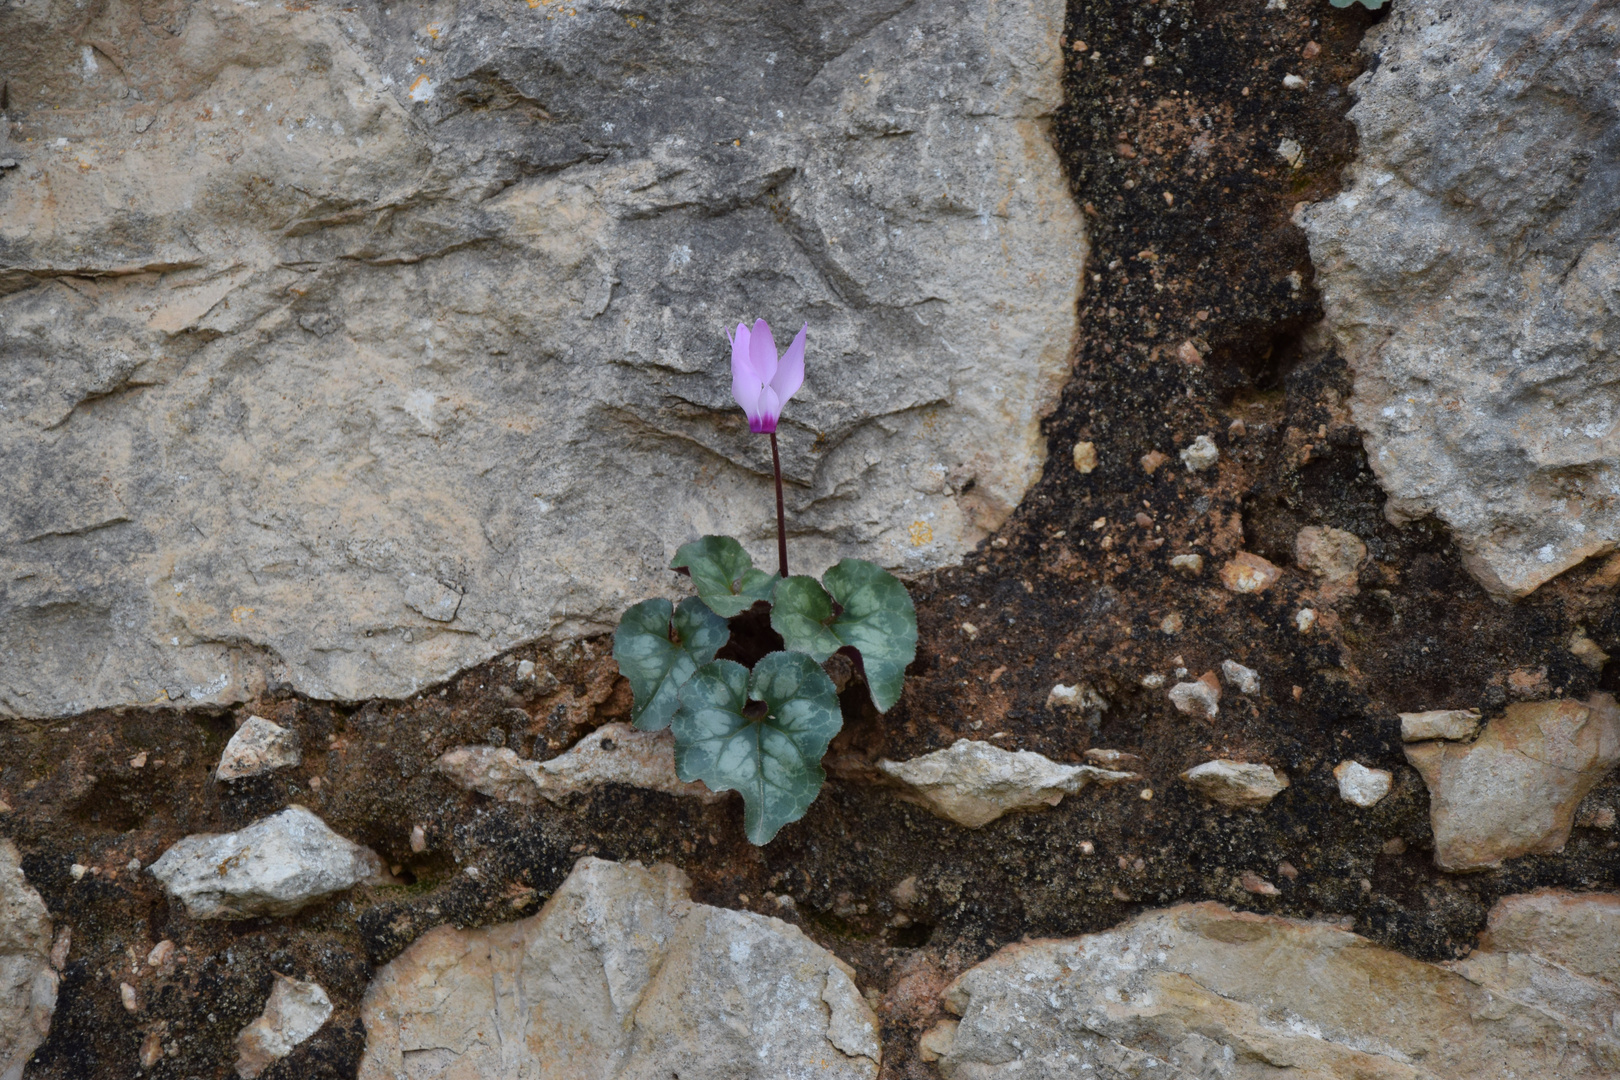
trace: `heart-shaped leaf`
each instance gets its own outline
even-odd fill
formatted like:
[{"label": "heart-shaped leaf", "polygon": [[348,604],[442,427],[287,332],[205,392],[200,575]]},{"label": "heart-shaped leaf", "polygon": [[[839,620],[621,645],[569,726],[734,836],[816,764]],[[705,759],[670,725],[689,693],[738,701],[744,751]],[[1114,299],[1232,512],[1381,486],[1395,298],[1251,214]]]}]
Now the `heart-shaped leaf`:
[{"label": "heart-shaped leaf", "polygon": [[700,667],[680,692],[680,707],[673,718],[678,776],[685,781],[701,780],[713,791],[737,790],[744,798],[746,836],[756,845],[767,844],[784,824],[800,819],[814,800],[826,776],[819,763],[833,737],[843,723],[833,683],[813,660],[802,653],[774,652],[761,659],[751,674],[741,665],[725,659]]},{"label": "heart-shaped leaf", "polygon": [[637,728],[656,731],[667,726],[678,705],[678,692],[699,666],[709,663],[730,637],[728,625],[698,599],[689,597],[674,608],[668,599],[652,599],[633,606],[626,612],[614,634],[613,656],[633,689],[632,719]]},{"label": "heart-shaped leaf", "polygon": [[771,616],[771,627],[783,637],[788,650],[809,654],[818,662],[823,662],[845,643],[829,628],[835,619],[832,599],[814,578],[807,576],[792,576],[778,581]]},{"label": "heart-shaped leaf", "polygon": [[769,601],[779,577],[754,567],[749,556],[736,539],[724,536],[706,536],[679,547],[670,569],[687,569],[700,598],[717,615],[729,619],[761,600]]},{"label": "heart-shaped leaf", "polygon": [[892,575],[868,561],[845,558],[823,576],[824,589],[808,577],[787,578],[778,584],[771,616],[772,628],[781,634],[788,649],[808,654],[820,662],[842,646],[852,646],[859,652],[874,705],[884,713],[898,700],[903,686],[905,669],[915,658],[917,627],[914,605],[904,585]]}]

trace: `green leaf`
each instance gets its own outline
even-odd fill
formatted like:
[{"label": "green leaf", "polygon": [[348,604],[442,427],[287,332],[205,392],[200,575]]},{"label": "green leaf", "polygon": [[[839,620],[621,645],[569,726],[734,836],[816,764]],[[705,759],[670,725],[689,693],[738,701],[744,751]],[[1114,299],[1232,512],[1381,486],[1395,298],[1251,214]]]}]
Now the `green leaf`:
[{"label": "green leaf", "polygon": [[[904,585],[894,576],[871,563],[855,559],[843,559],[823,576],[824,591],[808,578],[788,578],[779,583],[770,622],[790,650],[803,652],[822,662],[841,646],[852,646],[859,652],[874,705],[884,713],[898,700],[903,686],[905,669],[915,658],[917,627],[914,605]],[[840,612],[835,616],[832,601],[837,603]]]},{"label": "green leaf", "polygon": [[835,688],[816,662],[802,653],[774,652],[761,659],[751,675],[744,666],[725,659],[701,666],[680,692],[680,706],[673,719],[678,776],[685,781],[700,780],[714,791],[737,790],[744,798],[746,835],[756,846],[768,843],[783,825],[801,818],[817,795],[826,776],[819,763],[842,724]]},{"label": "green leaf", "polygon": [[656,731],[667,726],[678,705],[678,692],[699,666],[709,663],[729,638],[728,624],[697,599],[688,597],[676,609],[667,599],[651,599],[627,610],[614,634],[613,656],[633,689],[632,719],[637,728]]},{"label": "green leaf", "polygon": [[781,635],[788,650],[810,654],[819,664],[845,644],[829,627],[835,620],[832,599],[815,579],[807,576],[791,576],[778,582],[771,615],[771,627]]},{"label": "green leaf", "polygon": [[727,618],[737,615],[761,600],[769,601],[779,577],[756,568],[738,541],[727,536],[707,536],[680,546],[670,569],[688,569],[699,596],[715,614]]}]

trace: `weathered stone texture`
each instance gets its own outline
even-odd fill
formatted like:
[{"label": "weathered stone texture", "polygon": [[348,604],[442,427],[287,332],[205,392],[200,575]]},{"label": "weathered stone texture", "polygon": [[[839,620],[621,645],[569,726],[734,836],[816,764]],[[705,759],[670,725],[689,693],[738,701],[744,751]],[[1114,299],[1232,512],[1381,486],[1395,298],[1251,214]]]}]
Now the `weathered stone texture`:
[{"label": "weathered stone texture", "polygon": [[676,772],[673,734],[667,728],[658,732],[640,731],[628,724],[614,723],[598,728],[559,756],[542,761],[525,760],[509,749],[484,746],[458,747],[438,757],[435,768],[461,786],[504,801],[533,804],[541,798],[560,803],[572,794],[589,792],[608,784],[620,784],[713,802],[724,801],[729,795],[712,791],[700,782],[682,782]]},{"label": "weathered stone texture", "polygon": [[18,851],[10,840],[0,838],[0,1080],[19,1080],[31,1056],[48,1035],[57,999],[58,975],[51,961],[52,937],[51,919],[40,896],[27,882],[20,867]]},{"label": "weathered stone texture", "polygon": [[1597,693],[1584,704],[1569,700],[1512,704],[1472,744],[1440,740],[1403,744],[1407,759],[1418,769],[1429,791],[1436,866],[1454,871],[1483,869],[1515,856],[1561,852],[1569,837],[1578,803],[1620,760],[1620,710],[1611,694]]},{"label": "weathered stone texture", "polygon": [[1620,403],[1613,350],[1620,339],[1620,66],[1620,18],[1606,0],[1416,0],[1398,5],[1362,44],[1377,63],[1353,85],[1361,98],[1350,114],[1360,133],[1360,154],[1345,192],[1302,213],[1329,321],[1355,373],[1354,416],[1366,437],[1370,461],[1390,497],[1385,512],[1397,522],[1432,513],[1450,525],[1476,578],[1495,594],[1518,597],[1620,539]]},{"label": "weathered stone texture", "polygon": [[969,828],[981,827],[1009,812],[1039,809],[1058,805],[1066,795],[1077,795],[1093,782],[1105,786],[1141,778],[1137,773],[1107,769],[1091,765],[1065,765],[1030,751],[1008,751],[987,742],[959,738],[951,747],[902,762],[878,760],[876,769],[901,787],[904,797],[928,808],[934,813]]},{"label": "weathered stone texture", "polygon": [[[1410,959],[1333,925],[1240,913],[1209,902],[1145,914],[1113,930],[1080,938],[1010,945],[957,979],[945,992],[945,1005],[962,1020],[930,1032],[928,1049],[947,1080],[1055,1080],[1079,1076],[1250,1079],[1287,1076],[1340,1080],[1419,1078],[1458,1080],[1510,1075],[1523,1080],[1595,1080],[1620,1070],[1620,1045],[1613,1021],[1620,991],[1602,960],[1613,957],[1616,897],[1555,893],[1507,898],[1499,904],[1479,950],[1455,965],[1433,965]],[[1575,967],[1562,967],[1566,954],[1582,958]]]},{"label": "weathered stone texture", "polygon": [[0,131],[0,247],[0,713],[53,716],[118,702],[241,700],[269,680],[321,698],[405,694],[524,639],[604,629],[630,601],[674,587],[665,567],[676,546],[705,532],[733,532],[762,555],[772,546],[770,451],[730,401],[725,325],[763,315],[783,334],[810,320],[808,378],[782,428],[795,568],[813,571],[850,552],[913,570],[954,560],[1006,516],[1044,464],[1039,424],[1065,376],[1086,239],[1045,125],[1060,99],[1062,0],[779,3],[663,0],[635,7],[470,0],[419,5],[176,5],[160,18],[131,2],[82,7],[44,0],[7,9],[9,119]]},{"label": "weathered stone texture", "polygon": [[294,805],[232,833],[188,835],[164,852],[148,869],[173,899],[180,901],[191,918],[232,920],[291,914],[316,901],[368,880],[387,879],[384,864],[375,853],[333,832],[318,816],[302,806]]},{"label": "weathered stone texture", "polygon": [[691,1080],[730,1080],[767,1075],[787,1080],[875,1078],[881,1053],[876,1018],[856,987],[846,965],[786,923],[765,916],[695,904],[687,896],[688,882],[678,869],[584,858],[539,914],[521,921],[477,930],[436,927],[377,973],[361,1007],[368,1040],[359,1080],[392,1080],[400,1076],[499,1080],[677,1076]]}]

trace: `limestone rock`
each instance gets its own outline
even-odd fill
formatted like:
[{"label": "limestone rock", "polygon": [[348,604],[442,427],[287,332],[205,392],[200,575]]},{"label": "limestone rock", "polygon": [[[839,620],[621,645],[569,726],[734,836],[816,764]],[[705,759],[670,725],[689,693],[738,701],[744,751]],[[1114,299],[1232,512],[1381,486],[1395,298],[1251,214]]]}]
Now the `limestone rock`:
[{"label": "limestone rock", "polygon": [[286,1056],[298,1045],[314,1035],[332,1014],[333,1006],[325,990],[319,985],[276,974],[271,994],[261,1014],[241,1030],[236,1041],[238,1053],[235,1073],[244,1080],[254,1080],[273,1062]]},{"label": "limestone rock", "polygon": [[1055,684],[1046,700],[1046,708],[1051,709],[1061,708],[1077,710],[1093,728],[1100,726],[1102,715],[1110,706],[1108,699],[1090,685],[1082,682],[1072,686],[1061,683]]},{"label": "limestone rock", "polygon": [[215,773],[216,779],[224,781],[258,775],[279,768],[297,765],[301,759],[296,737],[291,731],[261,717],[251,715],[236,731],[225,747]]},{"label": "limestone rock", "polygon": [[1353,416],[1365,435],[1369,461],[1390,497],[1385,512],[1398,522],[1433,513],[1450,526],[1476,579],[1499,596],[1522,596],[1620,538],[1620,389],[1613,377],[1613,347],[1620,334],[1620,247],[1612,207],[1620,162],[1613,103],[1620,94],[1620,27],[1595,0],[1411,0],[1367,33],[1362,47],[1374,60],[1353,86],[1360,99],[1349,115],[1359,131],[1359,154],[1342,195],[1302,212],[1328,321],[1354,372]]},{"label": "limestone rock", "polygon": [[[796,568],[815,573],[846,554],[913,571],[954,562],[1006,518],[1045,464],[1041,422],[1068,376],[1085,245],[1084,225],[1047,131],[1061,97],[1063,0],[836,0],[806,7],[767,0],[700,0],[629,16],[621,6],[462,0],[449,18],[412,5],[191,4],[156,32],[138,5],[7,7],[10,169],[0,180],[0,460],[0,715],[49,716],[126,703],[244,701],[272,682],[324,699],[405,695],[522,641],[607,630],[635,599],[681,591],[666,566],[677,546],[706,532],[734,533],[765,562],[773,540],[771,454],[731,401],[726,326],[767,316],[783,336],[809,320],[807,379],[780,428]],[[83,64],[88,41],[117,42],[118,63]]]},{"label": "limestone rock", "polygon": [[1195,472],[1204,470],[1215,464],[1219,459],[1219,449],[1208,435],[1200,435],[1190,444],[1181,450],[1178,455],[1188,471]]},{"label": "limestone rock", "polygon": [[644,732],[624,723],[611,723],[595,730],[558,757],[539,762],[522,759],[511,749],[476,746],[458,748],[443,754],[434,766],[461,786],[507,801],[532,804],[542,797],[554,803],[573,793],[589,791],[612,782],[715,803],[726,798],[725,793],[714,793],[701,783],[680,781],[675,769],[673,735],[668,731]]},{"label": "limestone rock", "polygon": [[1341,799],[1359,807],[1368,808],[1378,803],[1388,794],[1392,786],[1393,776],[1389,771],[1369,768],[1353,760],[1339,762],[1333,771]]},{"label": "limestone rock", "polygon": [[1462,741],[1470,739],[1478,732],[1481,722],[1481,712],[1476,709],[1452,709],[1400,714],[1402,742],[1416,742],[1434,739]]},{"label": "limestone rock", "polygon": [[1089,765],[1063,765],[1031,751],[1007,751],[983,741],[959,739],[950,747],[901,762],[879,760],[876,768],[901,785],[906,797],[943,817],[969,828],[979,827],[1009,812],[1056,806],[1066,795],[1077,794],[1091,783],[1112,784],[1140,778],[1135,773],[1111,770]]},{"label": "limestone rock", "polygon": [[1596,693],[1584,704],[1566,700],[1509,705],[1503,716],[1491,721],[1477,740],[1468,744],[1440,741],[1405,744],[1406,757],[1418,769],[1429,791],[1436,866],[1453,871],[1485,869],[1518,855],[1559,853],[1567,842],[1578,803],[1620,759],[1620,709],[1609,694]]},{"label": "limestone rock", "polygon": [[1168,698],[1173,706],[1181,713],[1204,719],[1211,719],[1218,715],[1219,709],[1220,691],[1218,683],[1211,674],[1196,680],[1178,683],[1168,691]]},{"label": "limestone rock", "polygon": [[1223,586],[1231,592],[1240,593],[1253,593],[1262,592],[1276,582],[1281,576],[1281,570],[1263,557],[1247,552],[1239,552],[1221,567],[1220,575]]},{"label": "limestone rock", "polygon": [[292,913],[309,904],[365,881],[386,877],[383,863],[377,855],[333,832],[316,814],[296,804],[233,833],[191,835],[174,844],[148,868],[173,898],[182,902],[191,918],[231,920]]},{"label": "limestone rock", "polygon": [[18,851],[11,841],[0,837],[0,1080],[19,1080],[30,1057],[49,1033],[57,998],[58,976],[51,963],[52,930],[50,917],[40,896],[27,882],[21,870]]},{"label": "limestone rock", "polygon": [[1300,567],[1332,584],[1354,584],[1361,565],[1367,557],[1367,546],[1353,533],[1330,527],[1307,526],[1297,533],[1295,541],[1295,556]]},{"label": "limestone rock", "polygon": [[1266,765],[1219,759],[1203,763],[1181,774],[1181,778],[1197,791],[1212,800],[1227,806],[1256,808],[1267,805],[1276,795],[1289,786],[1287,778]]},{"label": "limestone rock", "polygon": [[368,1041],[359,1080],[393,1080],[400,1076],[568,1078],[582,1076],[679,1076],[686,1080],[720,1080],[768,1074],[781,1077],[875,1078],[879,1067],[878,1020],[855,987],[850,969],[794,927],[770,917],[692,903],[685,876],[674,867],[619,864],[586,857],[536,916],[474,931],[445,926],[432,929],[376,974],[361,1006]]},{"label": "limestone rock", "polygon": [[[1479,950],[1462,962],[1440,966],[1413,960],[1331,924],[1240,913],[1210,902],[1146,913],[1112,930],[1076,938],[1009,945],[961,976],[945,990],[944,1005],[962,1019],[951,1032],[930,1042],[946,1080],[1054,1080],[1073,1077],[1256,1078],[1287,1075],[1329,1080],[1424,1078],[1459,1080],[1511,1075],[1523,1080],[1599,1080],[1620,1070],[1620,1044],[1612,1022],[1620,997],[1611,969],[1617,898],[1561,896],[1499,903]],[[1558,966],[1567,952],[1595,958],[1569,970]]]},{"label": "limestone rock", "polygon": [[1252,696],[1260,692],[1260,682],[1258,674],[1255,670],[1229,659],[1222,662],[1221,673],[1226,683],[1234,687],[1242,694]]}]

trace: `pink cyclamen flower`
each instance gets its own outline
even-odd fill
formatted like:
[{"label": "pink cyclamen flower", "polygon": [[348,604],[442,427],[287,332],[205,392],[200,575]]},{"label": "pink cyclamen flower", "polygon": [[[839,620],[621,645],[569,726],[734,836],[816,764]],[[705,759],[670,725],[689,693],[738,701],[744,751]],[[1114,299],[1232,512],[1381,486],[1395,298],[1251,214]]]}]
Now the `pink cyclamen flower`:
[{"label": "pink cyclamen flower", "polygon": [[732,348],[732,390],[734,398],[747,414],[751,433],[774,433],[783,407],[803,384],[807,323],[803,326],[779,361],[772,332],[762,318],[750,329],[741,322],[729,336]]}]

